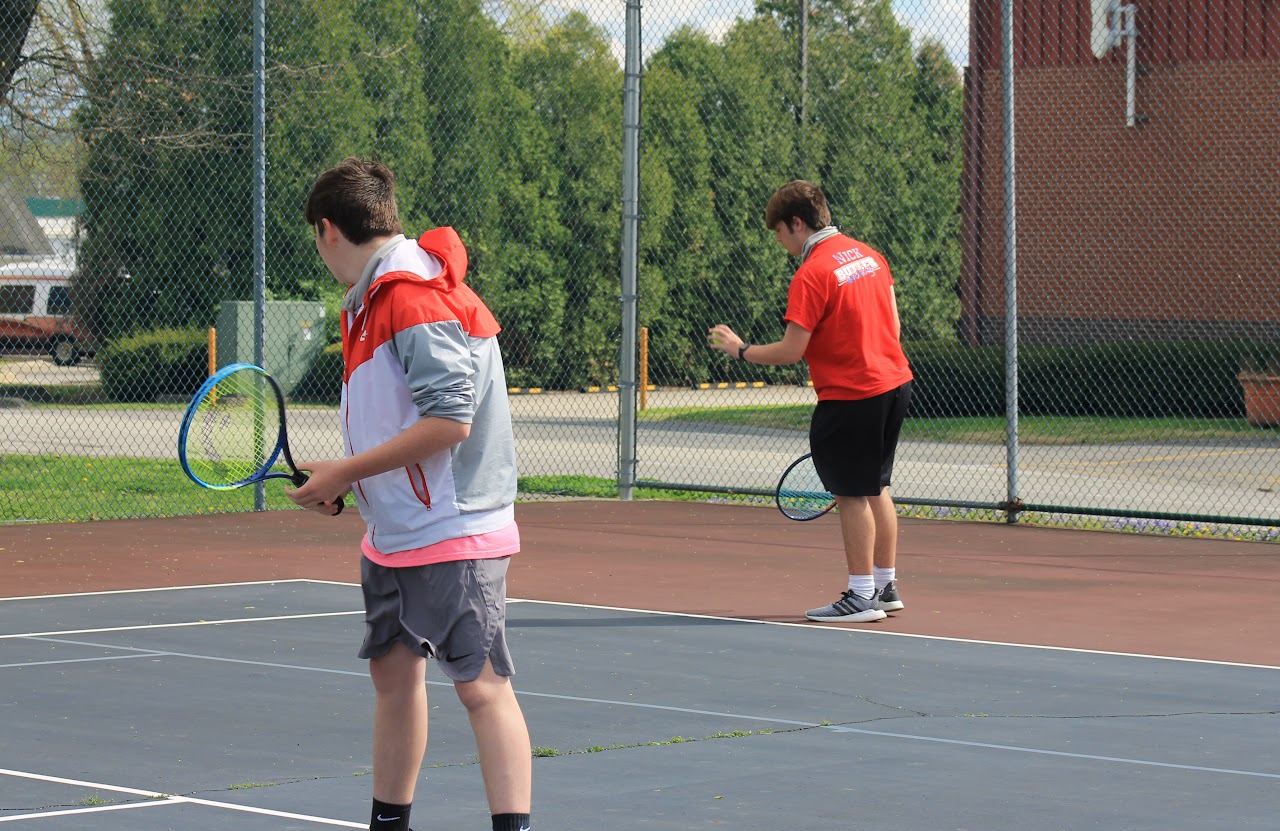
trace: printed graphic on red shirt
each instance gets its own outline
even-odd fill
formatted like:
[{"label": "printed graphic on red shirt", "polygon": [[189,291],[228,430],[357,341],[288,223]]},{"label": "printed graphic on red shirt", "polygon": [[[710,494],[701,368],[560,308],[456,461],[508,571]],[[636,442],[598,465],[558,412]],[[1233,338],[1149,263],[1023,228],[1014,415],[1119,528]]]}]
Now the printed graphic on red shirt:
[{"label": "printed graphic on red shirt", "polygon": [[837,285],[843,285],[874,273],[880,270],[879,262],[874,257],[866,256],[846,265],[841,266],[834,270],[834,274],[837,279]]}]

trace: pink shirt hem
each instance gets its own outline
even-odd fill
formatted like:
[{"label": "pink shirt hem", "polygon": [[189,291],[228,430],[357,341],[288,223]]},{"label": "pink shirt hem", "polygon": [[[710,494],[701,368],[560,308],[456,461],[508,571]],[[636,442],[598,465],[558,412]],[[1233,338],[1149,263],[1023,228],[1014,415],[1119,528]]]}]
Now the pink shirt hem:
[{"label": "pink shirt hem", "polygon": [[513,555],[520,550],[520,539],[517,525],[514,521],[506,527],[497,531],[446,540],[424,547],[400,551],[388,554],[377,551],[369,544],[367,535],[362,540],[362,554],[374,563],[387,567],[408,567],[470,559],[490,559]]}]

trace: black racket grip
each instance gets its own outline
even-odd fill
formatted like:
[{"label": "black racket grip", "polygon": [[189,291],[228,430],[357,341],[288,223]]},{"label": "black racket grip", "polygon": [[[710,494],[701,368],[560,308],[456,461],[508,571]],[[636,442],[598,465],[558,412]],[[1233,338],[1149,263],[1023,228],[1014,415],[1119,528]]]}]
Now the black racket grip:
[{"label": "black racket grip", "polygon": [[[291,480],[295,487],[300,487],[308,481],[309,477],[305,474],[295,470]],[[335,517],[341,514],[346,506],[343,497],[339,497],[333,504],[336,505],[336,510],[330,515]]]}]

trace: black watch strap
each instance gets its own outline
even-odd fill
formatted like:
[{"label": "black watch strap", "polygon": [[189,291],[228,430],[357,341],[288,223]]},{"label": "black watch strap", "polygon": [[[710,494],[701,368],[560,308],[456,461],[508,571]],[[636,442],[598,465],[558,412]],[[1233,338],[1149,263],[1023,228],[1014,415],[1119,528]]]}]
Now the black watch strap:
[{"label": "black watch strap", "polygon": [[745,351],[752,345],[747,343],[743,343],[739,348],[738,352],[738,356],[740,360],[745,360]]}]

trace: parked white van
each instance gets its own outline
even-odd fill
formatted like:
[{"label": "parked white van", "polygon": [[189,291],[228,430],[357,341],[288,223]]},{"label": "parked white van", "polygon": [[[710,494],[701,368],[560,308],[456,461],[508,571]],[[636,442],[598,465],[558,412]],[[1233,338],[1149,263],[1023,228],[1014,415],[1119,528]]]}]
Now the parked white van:
[{"label": "parked white van", "polygon": [[7,350],[35,350],[48,352],[56,364],[64,366],[73,365],[82,357],[96,353],[96,345],[90,333],[79,324],[72,312],[70,285],[75,268],[74,258],[67,256],[56,256],[38,260],[13,262],[0,267],[0,348]]}]

